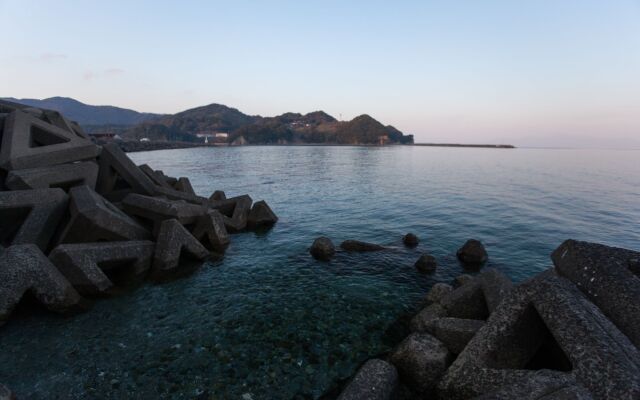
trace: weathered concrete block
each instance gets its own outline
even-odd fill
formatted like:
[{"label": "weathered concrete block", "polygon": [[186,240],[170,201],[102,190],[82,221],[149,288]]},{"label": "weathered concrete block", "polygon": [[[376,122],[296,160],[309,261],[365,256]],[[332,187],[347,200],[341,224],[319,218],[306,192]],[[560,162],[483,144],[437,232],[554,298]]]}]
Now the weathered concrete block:
[{"label": "weathered concrete block", "polygon": [[5,185],[12,190],[42,189],[59,187],[66,191],[72,187],[79,186],[87,186],[94,189],[98,172],[98,167],[96,163],[92,162],[81,162],[70,164],[62,164],[53,166],[25,169],[9,171]]},{"label": "weathered concrete block", "polygon": [[210,201],[220,201],[225,200],[227,199],[224,191],[218,190],[216,190],[209,198]]},{"label": "weathered concrete block", "polygon": [[459,354],[473,337],[479,329],[483,326],[485,322],[481,320],[464,319],[456,318],[440,318],[429,321],[426,325],[426,331],[430,333],[435,337],[444,343],[447,348],[454,354]]},{"label": "weathered concrete block", "polygon": [[103,295],[108,294],[114,285],[109,275],[123,281],[139,280],[143,278],[150,268],[155,246],[152,241],[129,241],[125,242],[110,242],[65,244],[57,246],[51,253],[49,258],[79,293],[89,296]]},{"label": "weathered concrete block", "polygon": [[206,212],[204,207],[179,201],[170,200],[158,197],[153,197],[136,194],[130,194],[124,198],[122,204],[126,213],[151,221],[156,224],[168,219],[175,219],[183,225],[195,224],[199,217],[203,216]]},{"label": "weathered concrete block", "polygon": [[592,400],[593,398],[587,389],[576,383],[574,378],[567,374],[567,376],[559,376],[548,371],[541,370],[529,377],[519,381],[515,384],[505,386],[493,392],[476,397],[472,400],[510,400],[514,399],[525,400]]},{"label": "weathered concrete block", "polygon": [[137,167],[156,185],[169,189],[173,189],[171,185],[168,184],[164,176],[160,174],[156,171],[152,169],[149,165],[143,164]]},{"label": "weathered concrete block", "polygon": [[439,385],[439,396],[450,399],[464,399],[495,391],[506,385],[514,385],[526,379],[531,379],[541,370],[548,370],[550,376],[573,379],[588,390],[594,398],[611,399],[632,399],[640,397],[640,354],[634,346],[600,311],[594,304],[590,303],[570,281],[550,273],[544,273],[514,288],[498,307],[486,323],[471,340],[444,376]]},{"label": "weathered concrete block", "polygon": [[49,123],[62,129],[75,134],[79,137],[85,139],[90,140],[90,138],[82,129],[78,124],[68,120],[62,114],[57,111],[51,110],[43,110],[43,118],[49,122]]},{"label": "weathered concrete block", "polygon": [[99,172],[96,187],[96,191],[103,195],[108,195],[111,191],[124,190],[128,189],[134,193],[146,195],[155,195],[155,185],[127,156],[116,143],[110,143],[103,146],[99,159]]},{"label": "weathered concrete block", "polygon": [[173,187],[174,189],[188,194],[195,195],[197,195],[196,194],[191,184],[189,179],[186,177],[179,177],[177,181]]},{"label": "weathered concrete block", "polygon": [[181,224],[175,219],[162,221],[159,228],[153,261],[152,272],[153,279],[162,280],[173,276],[177,276],[179,272],[181,258],[185,256],[198,260],[203,260],[209,255],[209,251]]},{"label": "weathered concrete block", "polygon": [[479,282],[474,281],[458,288],[442,298],[440,303],[446,311],[446,315],[450,317],[469,319],[485,320],[489,315],[489,312],[482,287]]},{"label": "weathered concrete block", "polygon": [[247,227],[251,229],[262,227],[268,227],[274,225],[278,220],[278,218],[265,201],[259,201],[254,203],[248,215],[247,220]]},{"label": "weathered concrete block", "polygon": [[446,311],[439,303],[434,303],[422,309],[419,313],[414,316],[410,322],[410,330],[413,332],[426,332],[428,324],[433,320],[446,316]]},{"label": "weathered concrete block", "polygon": [[152,238],[150,232],[115,206],[103,198],[87,186],[80,186],[70,189],[69,194],[71,199],[69,208],[71,217],[60,237],[59,243],[80,243],[106,241],[143,240]]},{"label": "weathered concrete block", "polygon": [[179,200],[187,202],[192,204],[208,206],[208,200],[205,198],[197,195],[176,190],[172,188],[168,188],[157,186],[155,189],[155,194],[159,196],[163,196],[169,199],[174,200]]},{"label": "weathered concrete block", "polygon": [[453,291],[453,287],[451,285],[444,283],[435,283],[425,297],[424,302],[427,305],[434,303],[439,303],[447,295]]},{"label": "weathered concrete block", "polygon": [[490,268],[482,271],[477,278],[482,289],[489,312],[493,312],[500,302],[509,292],[513,288],[513,284],[507,276],[494,268]]},{"label": "weathered concrete block", "polygon": [[42,167],[64,163],[95,158],[100,152],[100,148],[87,139],[80,137],[73,133],[50,124],[20,110],[15,110],[6,117],[2,137],[2,145],[0,151],[0,167],[7,170]]},{"label": "weathered concrete block", "polygon": [[452,283],[453,288],[456,289],[459,287],[471,282],[475,279],[475,277],[469,274],[462,274],[456,277],[455,277]]},{"label": "weathered concrete block", "polygon": [[310,254],[317,260],[326,261],[330,260],[335,254],[335,248],[330,238],[324,237],[320,237],[315,239],[312,245],[309,250]]},{"label": "weathered concrete block", "polygon": [[81,298],[71,285],[57,269],[49,261],[36,245],[19,245],[10,247],[0,253],[0,313],[0,325],[6,322],[14,308],[18,304],[25,294],[30,293],[49,310],[62,313],[76,312],[84,309]]},{"label": "weathered concrete block", "polygon": [[346,251],[353,252],[367,252],[384,250],[384,247],[376,244],[364,242],[356,240],[345,240],[340,244],[340,248]]},{"label": "weathered concrete block", "polygon": [[64,215],[68,201],[68,195],[61,189],[44,189],[0,192],[0,244],[4,246],[33,243],[37,245],[42,251],[46,251],[50,241]]},{"label": "weathered concrete block", "polygon": [[230,241],[229,236],[224,223],[223,217],[217,210],[211,210],[204,215],[199,217],[192,233],[195,238],[208,248],[218,252],[224,252]]},{"label": "weathered concrete block", "polygon": [[253,201],[249,194],[240,196],[225,200],[223,202],[231,202],[234,204],[233,211],[230,217],[221,212],[227,231],[231,232],[231,233],[243,231],[247,226],[248,217],[250,212]]},{"label": "weathered concrete block", "polygon": [[400,375],[406,381],[417,391],[423,393],[427,393],[434,387],[453,359],[453,355],[448,350],[444,344],[429,334],[423,333],[412,333],[396,348],[390,358],[391,363],[397,368]]},{"label": "weathered concrete block", "polygon": [[591,243],[571,240],[567,240],[552,253],[552,259],[558,273],[574,282],[587,297],[602,310],[605,315],[624,333],[629,337],[636,347],[640,348],[640,278],[629,269],[631,261],[640,259],[640,253],[634,251]]},{"label": "weathered concrete block", "polygon": [[338,400],[391,400],[398,383],[398,374],[395,367],[391,364],[385,361],[378,359],[370,359],[359,370],[353,379],[343,391],[338,398]]}]

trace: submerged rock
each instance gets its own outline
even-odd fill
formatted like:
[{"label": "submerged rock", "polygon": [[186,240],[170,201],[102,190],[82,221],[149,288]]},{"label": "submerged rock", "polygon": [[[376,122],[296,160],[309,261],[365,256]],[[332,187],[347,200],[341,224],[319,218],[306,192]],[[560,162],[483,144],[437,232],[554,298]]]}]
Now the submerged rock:
[{"label": "submerged rock", "polygon": [[403,242],[405,246],[410,247],[415,247],[419,244],[419,240],[417,236],[415,234],[411,233],[407,233],[407,234],[403,236]]},{"label": "submerged rock", "polygon": [[344,250],[351,252],[367,252],[384,250],[385,248],[379,245],[365,242],[354,240],[346,240],[341,243],[340,247]]},{"label": "submerged rock", "polygon": [[398,382],[398,374],[395,367],[388,362],[378,359],[371,359],[362,366],[353,379],[340,395],[337,400],[384,400],[391,399]]},{"label": "submerged rock", "polygon": [[474,267],[478,267],[485,263],[488,259],[488,255],[483,245],[480,241],[473,239],[469,239],[457,252],[457,256],[460,261],[466,266]]},{"label": "submerged rock", "polygon": [[416,262],[414,265],[420,272],[430,273],[435,271],[437,266],[437,262],[435,257],[427,254],[423,254]]},{"label": "submerged rock", "polygon": [[324,261],[328,261],[334,256],[335,252],[335,247],[333,243],[329,238],[325,237],[320,237],[315,239],[309,251],[312,256],[316,259]]},{"label": "submerged rock", "polygon": [[11,391],[5,386],[1,384],[0,385],[0,400],[15,400],[15,397]]}]

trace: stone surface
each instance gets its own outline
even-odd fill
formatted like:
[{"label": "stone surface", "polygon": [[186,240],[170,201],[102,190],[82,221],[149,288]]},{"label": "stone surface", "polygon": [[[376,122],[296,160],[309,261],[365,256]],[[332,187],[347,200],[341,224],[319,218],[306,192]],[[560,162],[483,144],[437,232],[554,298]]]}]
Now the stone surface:
[{"label": "stone surface", "polygon": [[328,261],[334,256],[335,252],[335,247],[333,243],[330,238],[324,237],[320,237],[315,239],[309,250],[310,254],[316,259],[324,261]]},{"label": "stone surface", "polygon": [[223,217],[217,210],[210,210],[209,212],[199,217],[193,230],[193,236],[198,240],[206,247],[220,253],[224,252],[230,241],[229,236],[224,223]]},{"label": "stone surface", "polygon": [[116,201],[121,200],[121,196],[115,197],[109,197],[112,192],[119,193],[136,193],[144,195],[155,195],[155,185],[147,175],[134,164],[120,148],[116,143],[110,143],[103,146],[99,159],[99,172],[96,187],[97,192],[110,199]]},{"label": "stone surface", "polygon": [[457,258],[461,261],[463,265],[471,267],[478,267],[485,263],[488,259],[488,255],[484,247],[480,241],[473,239],[469,239],[457,252]]},{"label": "stone surface", "polygon": [[150,232],[141,225],[87,186],[80,186],[70,189],[70,219],[60,237],[59,243],[79,243],[107,241],[142,240],[151,238]]},{"label": "stone surface", "polygon": [[61,188],[67,191],[72,187],[79,186],[88,186],[93,189],[95,187],[98,171],[98,167],[96,163],[92,162],[79,162],[77,163],[25,169],[10,171],[7,176],[5,185],[12,190],[44,189],[49,188]]},{"label": "stone surface", "polygon": [[588,390],[594,398],[611,399],[631,399],[640,397],[640,354],[634,346],[600,311],[596,306],[587,300],[571,282],[552,273],[543,273],[513,289],[501,303],[485,324],[476,334],[446,373],[439,385],[439,396],[450,399],[465,399],[498,390],[504,386],[517,384],[523,380],[532,378],[545,369],[551,377],[573,380]]},{"label": "stone surface", "polygon": [[467,274],[462,274],[456,277],[455,277],[451,285],[455,288],[457,288],[473,281],[475,278],[474,276]]},{"label": "stone surface", "polygon": [[428,324],[433,320],[446,316],[446,311],[439,303],[434,303],[424,308],[417,314],[411,319],[409,328],[413,332],[426,332]]},{"label": "stone surface", "polygon": [[154,170],[147,164],[143,164],[138,167],[151,181],[158,186],[164,187],[168,189],[173,189],[173,187],[168,183],[163,175]]},{"label": "stone surface", "polygon": [[434,303],[438,303],[447,295],[453,291],[453,287],[451,285],[444,283],[435,283],[425,297],[425,304],[428,305]]},{"label": "stone surface", "polygon": [[456,289],[441,299],[440,303],[446,311],[446,315],[450,317],[483,320],[489,316],[489,310],[486,303],[485,296],[480,283],[474,280],[474,281],[460,287]]},{"label": "stone surface", "polygon": [[500,302],[509,292],[514,285],[508,277],[494,268],[490,268],[482,271],[477,277],[478,282],[481,286],[489,312],[493,312]]},{"label": "stone surface", "polygon": [[194,224],[201,216],[205,215],[205,209],[204,207],[184,202],[155,197],[146,196],[138,194],[129,194],[124,199],[122,203],[125,212],[131,215],[139,217],[150,221],[156,224],[168,219],[175,219],[184,225]]},{"label": "stone surface", "polygon": [[71,132],[75,134],[79,137],[85,139],[90,140],[90,138],[82,129],[78,124],[68,120],[62,114],[57,111],[43,109],[43,115],[44,119],[48,121],[49,123],[62,129]]},{"label": "stone surface", "polygon": [[587,297],[602,310],[605,315],[624,333],[629,337],[636,347],[640,348],[640,278],[631,271],[629,267],[633,260],[640,260],[640,252],[606,246],[592,243],[567,240],[558,247],[552,254],[552,259],[558,273],[574,282]]},{"label": "stone surface", "polygon": [[410,247],[415,247],[419,244],[419,240],[417,236],[415,234],[411,233],[407,233],[407,234],[403,236],[403,242],[405,246]]},{"label": "stone surface", "polygon": [[592,400],[593,398],[587,389],[576,383],[574,379],[570,376],[558,376],[543,370],[527,378],[521,380],[514,384],[507,385],[493,392],[476,397],[473,400],[510,400],[514,399],[525,400]]},{"label": "stone surface", "polygon": [[171,188],[167,188],[159,186],[156,186],[155,191],[155,195],[165,197],[171,200],[175,200],[184,201],[192,204],[199,205],[207,205],[208,201],[206,198],[189,193],[184,192]]},{"label": "stone surface", "polygon": [[161,222],[156,244],[152,267],[152,277],[157,280],[162,280],[179,274],[180,260],[185,256],[197,260],[203,260],[209,255],[209,251],[182,225],[175,218]]},{"label": "stone surface", "polygon": [[0,245],[6,246],[31,243],[35,244],[43,251],[47,251],[49,243],[59,224],[62,219],[67,207],[69,196],[61,189],[46,189],[0,192]]},{"label": "stone surface", "polygon": [[179,191],[193,195],[197,195],[196,194],[191,184],[190,180],[186,177],[179,177],[177,181],[174,186],[174,189]]},{"label": "stone surface", "polygon": [[378,359],[373,359],[367,361],[359,370],[353,379],[343,391],[338,398],[338,400],[391,400],[398,383],[398,374],[395,367],[391,364],[385,361]]},{"label": "stone surface", "polygon": [[365,242],[354,240],[345,240],[339,245],[343,250],[351,252],[367,252],[384,250],[385,248],[379,245]]},{"label": "stone surface", "polygon": [[209,198],[210,201],[220,201],[225,200],[227,199],[224,191],[218,190],[216,190]]},{"label": "stone surface", "polygon": [[254,203],[248,215],[247,220],[247,227],[251,229],[262,227],[268,227],[274,225],[278,220],[278,218],[265,201],[259,201]]},{"label": "stone surface", "polygon": [[89,296],[106,295],[113,288],[114,284],[108,274],[117,274],[118,279],[126,281],[142,280],[150,268],[155,246],[152,241],[128,241],[126,242],[112,242],[65,244],[57,246],[51,253],[49,258],[79,293]]},{"label": "stone surface", "polygon": [[7,170],[42,167],[70,162],[95,158],[100,152],[100,148],[87,139],[80,137],[73,132],[68,131],[48,123],[28,113],[23,110],[12,111],[5,119],[0,152],[0,167]]},{"label": "stone surface", "polygon": [[443,343],[429,334],[423,333],[412,333],[395,349],[390,358],[391,363],[396,367],[403,380],[406,380],[409,385],[417,391],[423,393],[427,393],[434,387],[453,359],[452,355],[448,350]]},{"label": "stone surface", "polygon": [[240,196],[225,200],[223,202],[231,202],[233,205],[233,210],[230,217],[221,211],[220,211],[223,217],[226,229],[232,233],[243,231],[247,226],[248,218],[253,201],[250,196],[246,195]]},{"label": "stone surface", "polygon": [[435,337],[445,344],[445,345],[452,353],[459,354],[480,328],[484,325],[485,321],[478,320],[455,318],[449,318],[445,317],[432,320],[426,324],[426,331],[430,333]]},{"label": "stone surface", "polygon": [[84,307],[80,296],[66,279],[46,257],[36,245],[22,245],[12,246],[0,253],[0,313],[0,325],[6,322],[15,307],[28,291],[34,298],[51,311],[64,313],[81,311]]},{"label": "stone surface", "polygon": [[428,254],[424,254],[415,262],[414,267],[421,272],[428,273],[434,272],[437,267],[437,263],[436,258]]}]

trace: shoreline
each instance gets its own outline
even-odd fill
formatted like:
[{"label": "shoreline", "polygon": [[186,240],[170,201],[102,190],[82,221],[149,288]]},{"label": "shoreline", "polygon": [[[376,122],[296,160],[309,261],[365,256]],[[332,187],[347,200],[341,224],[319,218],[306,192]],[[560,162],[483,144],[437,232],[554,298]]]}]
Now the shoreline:
[{"label": "shoreline", "polygon": [[[187,142],[148,142],[126,141],[116,141],[118,145],[125,153],[161,150],[190,148],[201,147],[213,147],[217,148],[226,147],[258,147],[265,146],[288,147],[394,147],[398,146],[435,147],[460,148],[508,149],[517,149],[514,145],[500,144],[495,145],[489,144],[449,144],[445,143],[441,144],[435,143],[401,144],[390,144],[381,146],[376,144],[363,144],[315,143],[269,144],[253,144],[235,145],[227,143],[217,144],[210,144]],[[115,142],[111,141],[97,141],[97,144],[102,145]]]}]

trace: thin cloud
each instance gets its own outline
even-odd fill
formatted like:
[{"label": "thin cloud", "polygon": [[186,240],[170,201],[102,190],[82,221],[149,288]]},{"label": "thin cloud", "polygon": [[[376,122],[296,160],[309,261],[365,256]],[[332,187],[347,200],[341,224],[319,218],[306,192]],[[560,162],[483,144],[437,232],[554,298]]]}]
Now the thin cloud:
[{"label": "thin cloud", "polygon": [[118,68],[112,67],[101,71],[97,71],[87,70],[83,75],[84,80],[90,81],[89,80],[105,78],[115,78],[120,76],[124,74],[125,70]]},{"label": "thin cloud", "polygon": [[67,59],[69,57],[65,54],[57,53],[42,53],[38,58],[40,61],[45,62],[51,62],[63,60]]}]

